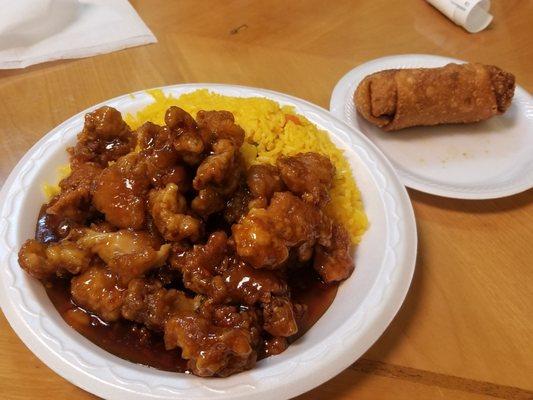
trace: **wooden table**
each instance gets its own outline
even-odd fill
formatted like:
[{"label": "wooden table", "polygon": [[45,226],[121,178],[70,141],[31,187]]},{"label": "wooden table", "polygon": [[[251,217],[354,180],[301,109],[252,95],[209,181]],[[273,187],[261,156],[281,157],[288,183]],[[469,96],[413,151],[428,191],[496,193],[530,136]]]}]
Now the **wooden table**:
[{"label": "wooden table", "polygon": [[[20,157],[46,132],[80,110],[114,96],[156,86],[187,82],[222,82],[263,87],[297,96],[327,108],[333,87],[344,73],[361,63],[382,56],[404,53],[430,53],[493,64],[515,73],[518,83],[533,93],[533,19],[533,1],[516,0],[493,0],[494,23],[485,31],[472,35],[457,27],[422,0],[394,1],[383,0],[333,1],[203,1],[134,0],[133,5],[158,38],[159,43],[90,58],[49,63],[20,70],[0,71],[0,182],[4,181]],[[390,327],[364,357],[335,378],[298,399],[411,399],[415,398],[492,399],[533,399],[533,190],[500,200],[466,201],[441,198],[409,190],[418,222],[419,254],[413,283],[404,305]],[[4,317],[0,315],[0,398],[5,399],[95,399],[58,376],[37,359],[14,334]]]}]

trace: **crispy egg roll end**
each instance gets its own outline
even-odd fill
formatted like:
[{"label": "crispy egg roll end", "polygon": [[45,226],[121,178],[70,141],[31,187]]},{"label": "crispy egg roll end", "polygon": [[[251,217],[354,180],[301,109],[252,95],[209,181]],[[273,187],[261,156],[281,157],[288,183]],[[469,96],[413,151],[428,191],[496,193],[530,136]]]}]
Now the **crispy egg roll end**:
[{"label": "crispy egg roll end", "polygon": [[372,81],[380,72],[368,76],[363,79],[358,86],[354,94],[353,98],[356,109],[366,120],[375,125],[386,130],[386,126],[392,121],[393,117],[386,115],[376,115],[373,109],[372,86]]},{"label": "crispy egg roll end", "polygon": [[491,81],[495,95],[499,113],[504,113],[508,109],[511,104],[514,93],[515,87],[515,78],[513,74],[506,72],[495,66],[491,65],[487,65],[486,67],[490,75]]}]

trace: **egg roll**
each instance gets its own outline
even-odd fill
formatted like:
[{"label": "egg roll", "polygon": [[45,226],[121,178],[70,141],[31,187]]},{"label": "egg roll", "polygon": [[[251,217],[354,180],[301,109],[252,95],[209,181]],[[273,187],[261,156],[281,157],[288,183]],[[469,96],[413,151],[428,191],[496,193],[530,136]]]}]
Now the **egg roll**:
[{"label": "egg roll", "polygon": [[393,131],[414,126],[427,126],[452,123],[470,123],[480,121],[505,112],[510,106],[514,92],[515,78],[511,73],[506,72],[495,66],[474,63],[464,64],[451,64],[438,68],[397,69],[380,71],[365,77],[354,92],[354,101],[357,111],[368,121],[386,131]]}]

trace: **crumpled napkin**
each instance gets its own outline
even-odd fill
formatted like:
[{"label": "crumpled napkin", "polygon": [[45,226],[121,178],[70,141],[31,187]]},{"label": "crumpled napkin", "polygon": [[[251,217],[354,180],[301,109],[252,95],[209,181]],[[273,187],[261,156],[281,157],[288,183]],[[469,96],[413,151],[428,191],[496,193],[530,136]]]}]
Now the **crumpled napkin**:
[{"label": "crumpled napkin", "polygon": [[481,31],[487,27],[491,22],[493,17],[489,12],[491,5],[491,0],[425,0],[444,14],[456,24],[462,27],[470,33],[476,33]]},{"label": "crumpled napkin", "polygon": [[157,42],[156,38],[144,23],[127,0],[0,0],[0,69],[21,68],[35,64],[54,60],[86,57],[111,52],[129,47]]}]

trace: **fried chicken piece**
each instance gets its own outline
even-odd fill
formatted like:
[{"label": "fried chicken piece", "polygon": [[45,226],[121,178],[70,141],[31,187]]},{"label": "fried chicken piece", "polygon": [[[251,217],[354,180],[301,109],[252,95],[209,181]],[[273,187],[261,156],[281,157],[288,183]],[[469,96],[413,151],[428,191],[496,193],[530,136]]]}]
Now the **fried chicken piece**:
[{"label": "fried chicken piece", "polygon": [[295,247],[305,242],[314,242],[317,235],[317,227],[320,222],[321,214],[317,208],[300,200],[289,192],[280,192],[275,193],[267,210],[270,219],[274,224],[275,230],[288,246]]},{"label": "fried chicken piece", "polygon": [[83,223],[88,217],[90,213],[91,198],[90,191],[83,188],[65,191],[64,191],[51,200],[49,207],[46,209],[46,213],[58,216],[66,220],[70,220],[79,223]]},{"label": "fried chicken piece", "polygon": [[287,260],[290,248],[304,246],[312,247],[318,236],[318,228],[321,218],[321,212],[311,204],[305,202],[288,192],[278,192],[273,195],[269,208],[254,208],[236,224],[231,226],[237,254],[255,268],[262,268],[273,269],[278,268]]},{"label": "fried chicken piece", "polygon": [[182,157],[183,161],[189,165],[198,165],[201,161],[203,157],[204,145],[201,139],[196,132],[186,131],[181,133],[174,142],[174,146],[180,156]]},{"label": "fried chicken piece", "polygon": [[[90,224],[89,228],[94,231],[102,233],[106,233],[115,232],[118,230],[115,226],[106,221],[99,220],[94,222]],[[77,232],[73,232],[71,236],[72,237],[76,237],[76,239],[82,236],[85,232],[83,228],[77,228]]]},{"label": "fried chicken piece", "polygon": [[154,189],[149,192],[148,201],[149,210],[155,224],[166,241],[179,241],[188,238],[194,242],[198,240],[201,234],[202,226],[200,220],[186,214],[187,206],[185,197],[179,193],[177,185],[170,183],[163,189]]},{"label": "fried chicken piece", "polygon": [[209,311],[209,317],[213,322],[213,324],[220,327],[240,329],[247,331],[250,335],[250,341],[253,348],[258,347],[261,339],[260,311],[254,307],[250,307],[227,305],[216,305],[213,310]]},{"label": "fried chicken piece", "polygon": [[328,247],[330,246],[333,235],[334,224],[333,220],[324,213],[322,213],[321,217],[321,221],[319,227],[317,243],[323,246]]},{"label": "fried chicken piece", "polygon": [[47,213],[58,216],[67,220],[71,220],[81,224],[89,217],[91,202],[91,194],[93,183],[103,170],[98,164],[92,163],[84,163],[79,165],[72,171],[70,175],[59,182],[61,190],[60,194],[53,199],[46,210]]},{"label": "fried chicken piece", "polygon": [[203,153],[205,149],[204,143],[201,137],[196,123],[190,114],[189,114],[184,110],[176,106],[172,106],[166,111],[165,118],[165,122],[167,126],[174,134],[173,144],[175,149],[184,162],[190,165],[195,165],[199,164],[203,157]]},{"label": "fried chicken piece", "polygon": [[107,322],[115,321],[120,318],[122,305],[124,301],[125,289],[119,286],[117,276],[104,266],[95,265],[90,268],[81,274],[72,278],[71,283],[71,294],[73,299],[78,305],[83,307],[87,310],[94,313]]},{"label": "fried chicken piece", "polygon": [[232,225],[232,231],[236,247],[236,253],[255,268],[269,268],[273,269],[282,265],[287,259],[289,255],[289,250],[285,242],[277,233],[271,224],[269,213],[264,209],[253,209],[236,224]]},{"label": "fried chicken piece", "polygon": [[263,309],[263,319],[264,321],[263,326],[264,330],[274,336],[287,337],[297,334],[298,328],[293,307],[293,305],[289,299],[284,297],[275,297],[269,302],[264,304]]},{"label": "fried chicken piece", "polygon": [[[333,226],[333,221],[326,214],[321,212],[321,220],[317,228],[317,238],[316,243],[326,247],[330,246],[331,242]],[[293,255],[296,255],[296,259],[300,262],[305,262],[310,260],[314,256],[315,242],[313,241],[307,241],[302,244],[298,247]]]},{"label": "fried chicken piece", "polygon": [[111,107],[105,106],[85,115],[84,129],[78,136],[78,140],[75,146],[67,149],[70,154],[71,164],[74,166],[88,162],[93,162],[98,164],[103,167],[106,167],[109,161],[115,161],[122,156],[132,151],[135,147],[136,143],[136,139],[128,126],[123,120],[120,112]]},{"label": "fried chicken piece", "polygon": [[38,279],[45,279],[50,278],[55,275],[62,276],[68,273],[73,274],[77,274],[89,267],[91,259],[90,254],[79,247],[74,243],[66,240],[56,243],[43,244],[34,239],[30,239],[25,242],[19,251],[18,256],[18,260],[21,267],[32,276]]},{"label": "fried chicken piece", "polygon": [[224,210],[226,200],[231,198],[237,187],[239,187],[240,177],[240,173],[236,169],[233,175],[228,180],[225,185],[218,187],[209,186],[206,188],[199,191],[197,196],[191,201],[191,209],[205,219],[210,215],[220,211]]},{"label": "fried chicken piece", "polygon": [[170,244],[166,244],[159,246],[149,234],[144,231],[138,232],[126,230],[121,230],[116,232],[104,233],[94,231],[87,229],[77,241],[78,246],[91,252],[98,255],[102,259],[112,272],[118,275],[119,282],[123,285],[127,285],[130,280],[143,275],[150,270],[164,265],[169,254],[170,248]]},{"label": "fried chicken piece", "polygon": [[165,289],[160,281],[156,280],[139,279],[135,279],[130,282],[126,291],[122,308],[122,316],[126,319],[140,323],[145,325],[149,328],[155,330],[163,330],[165,324],[169,317],[176,313],[185,311],[192,312],[198,309],[200,305],[200,300],[199,296],[193,299],[187,298],[184,293],[175,289]]},{"label": "fried chicken piece", "polygon": [[201,110],[197,114],[196,118],[197,122],[203,142],[207,147],[222,139],[230,140],[236,148],[240,148],[244,141],[244,130],[239,125],[235,124],[234,115],[228,111],[205,111]]},{"label": "fried chicken piece", "polygon": [[265,358],[273,355],[277,355],[281,353],[287,349],[289,345],[288,340],[284,337],[279,337],[276,336],[272,337],[264,338],[260,354],[261,358]]},{"label": "fried chicken piece", "polygon": [[96,209],[104,214],[107,221],[120,228],[142,229],[145,222],[145,196],[148,190],[150,183],[146,175],[146,168],[145,164],[141,162],[138,154],[132,153],[121,158],[114,164],[103,170],[99,177],[95,182],[95,188],[93,196],[93,203]]},{"label": "fried chicken piece", "polygon": [[269,302],[272,296],[287,294],[288,290],[286,282],[273,271],[254,269],[241,260],[228,256],[229,249],[225,232],[215,232],[209,238],[205,245],[196,245],[191,249],[185,249],[178,245],[173,248],[170,260],[171,266],[182,272],[184,287],[207,296],[216,303],[240,303],[251,305],[262,302]]},{"label": "fried chicken piece", "polygon": [[[279,296],[288,294],[288,288],[286,283],[275,271],[265,270],[259,270],[251,267],[241,260],[234,260],[231,266],[223,273],[221,277],[224,284],[224,291],[221,291],[228,300],[234,303],[242,303],[248,305],[253,305],[259,303],[268,303],[273,296]],[[220,297],[220,294],[212,293],[211,297],[215,298]]]},{"label": "fried chicken piece", "polygon": [[165,114],[165,123],[169,129],[173,130],[186,131],[195,131],[198,127],[196,122],[192,116],[184,110],[179,107],[175,106],[170,106],[167,110]]},{"label": "fried chicken piece", "polygon": [[215,212],[221,211],[224,207],[225,200],[231,197],[234,192],[241,186],[243,174],[243,161],[237,147],[229,140],[223,139],[213,144],[213,154],[204,159],[198,168],[196,176],[193,181],[193,187],[200,192],[197,197],[192,201],[191,205],[192,209],[204,218]]},{"label": "fried chicken piece", "polygon": [[220,186],[214,186],[218,192],[224,196],[224,199],[228,199],[234,194],[236,190],[244,184],[244,161],[239,151],[236,149],[235,156],[233,167],[229,171],[226,178]]},{"label": "fried chicken piece", "polygon": [[177,184],[180,189],[183,193],[190,189],[191,185],[190,179],[186,170],[180,163],[180,157],[174,146],[174,142],[175,136],[168,127],[162,127],[147,121],[136,132],[141,150],[140,156],[143,162],[146,166],[146,173],[152,185],[157,188],[164,187],[170,183]]},{"label": "fried chicken piece", "polygon": [[210,320],[201,316],[197,313],[187,312],[182,312],[171,317],[165,325],[164,334],[165,348],[170,349],[181,347],[182,357],[188,360],[188,365],[195,375],[202,376],[228,376],[234,373],[251,368],[255,363],[257,355],[252,347],[250,333],[243,329],[237,328],[215,326]]},{"label": "fried chicken piece", "polygon": [[196,176],[193,181],[193,187],[197,190],[204,189],[210,183],[217,185],[221,185],[225,180],[230,170],[234,168],[236,153],[236,149],[231,140],[223,139],[213,143],[213,148],[212,155],[206,157],[197,170]]},{"label": "fried chicken piece", "polygon": [[182,249],[174,249],[170,259],[170,263],[172,267],[182,272],[183,276],[183,282],[186,288],[194,291],[200,294],[209,294],[211,287],[211,282],[219,266],[224,260],[227,254],[227,236],[223,231],[211,233],[205,245],[194,245],[192,249],[182,251]]},{"label": "fried chicken piece", "polygon": [[224,210],[224,219],[230,224],[236,223],[243,216],[248,212],[249,208],[249,204],[252,199],[252,195],[246,186],[242,186],[238,189],[237,189],[229,200],[227,200]]},{"label": "fried chicken piece", "polygon": [[343,280],[349,277],[355,268],[351,250],[351,242],[349,234],[343,226],[339,224],[333,224],[331,241],[329,246],[317,245],[315,251],[315,255],[313,267],[319,274],[324,282],[328,283]]},{"label": "fried chicken piece", "polygon": [[289,250],[283,239],[277,234],[276,230],[272,224],[270,215],[267,209],[259,208],[253,209],[236,224],[232,225],[232,231],[237,254],[255,268],[269,268],[273,269],[278,267],[286,261],[289,255]]},{"label": "fried chicken piece", "polygon": [[61,180],[58,184],[62,191],[67,191],[75,189],[82,188],[90,191],[94,181],[99,176],[103,169],[102,167],[95,163],[88,162],[76,166],[71,172],[68,176]]},{"label": "fried chicken piece", "polygon": [[[146,279],[150,279],[159,281],[165,287],[169,286],[176,287],[182,285],[182,276],[180,272],[172,268],[167,263],[165,265],[159,268],[154,269],[146,275]],[[171,247],[171,253],[172,251],[172,245]]]},{"label": "fried chicken piece", "polygon": [[217,212],[222,210],[225,204],[223,195],[218,192],[214,189],[210,187],[199,191],[197,196],[193,199],[191,203],[191,207],[196,213],[205,218],[210,215]]},{"label": "fried chicken piece", "polygon": [[275,192],[280,192],[285,190],[285,186],[281,178],[278,168],[272,165],[266,164],[259,164],[257,165],[252,165],[248,170],[246,174],[247,177],[246,182],[254,199],[251,208],[266,208],[271,198]]},{"label": "fried chicken piece", "polygon": [[193,182],[193,187],[200,192],[191,204],[191,208],[204,218],[223,209],[225,201],[241,186],[243,174],[244,164],[239,149],[244,139],[244,131],[234,121],[233,115],[226,111],[199,111],[197,117],[198,126],[205,151],[209,151],[210,155],[204,159],[199,166]]},{"label": "fried chicken piece", "polygon": [[328,192],[332,185],[332,181],[335,173],[335,168],[328,157],[317,153],[309,152],[307,153],[300,153],[291,157],[278,157],[277,163],[282,179],[290,191],[301,196],[304,201],[321,206],[329,201],[329,196]]}]

